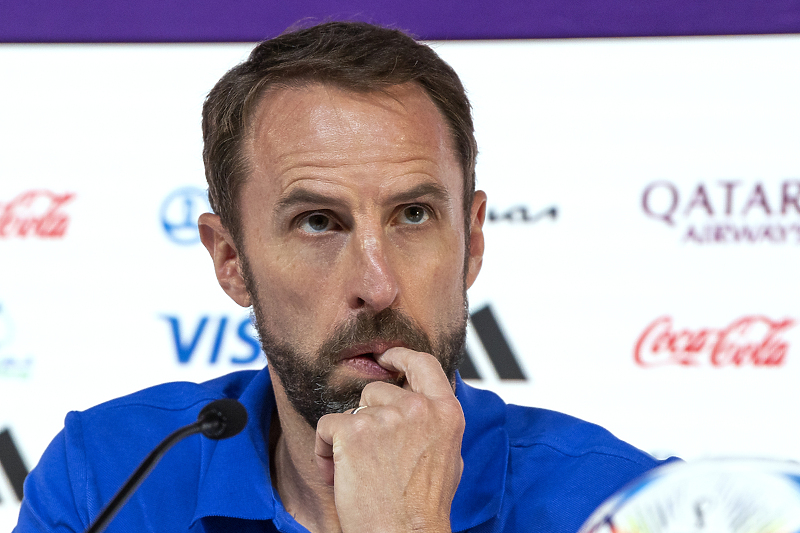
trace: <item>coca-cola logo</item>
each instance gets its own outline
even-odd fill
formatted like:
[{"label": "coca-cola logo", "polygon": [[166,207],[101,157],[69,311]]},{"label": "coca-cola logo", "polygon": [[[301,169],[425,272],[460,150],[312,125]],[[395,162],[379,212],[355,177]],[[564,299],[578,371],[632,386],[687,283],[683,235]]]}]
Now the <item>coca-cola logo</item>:
[{"label": "coca-cola logo", "polygon": [[644,214],[671,227],[682,227],[682,241],[699,244],[744,243],[800,244],[800,179],[788,179],[774,183],[757,182],[749,183],[742,180],[720,180],[710,183],[701,182],[689,189],[681,191],[680,187],[671,181],[662,180],[650,183],[643,190],[641,204]]},{"label": "coca-cola logo", "polygon": [[60,238],[64,236],[69,224],[69,217],[63,207],[75,197],[75,193],[55,193],[48,190],[38,189],[23,192],[7,203],[0,203],[0,238],[21,237]]},{"label": "coca-cola logo", "polygon": [[784,365],[790,344],[781,336],[796,323],[794,319],[773,320],[761,315],[740,317],[725,328],[678,329],[673,326],[673,319],[669,316],[659,317],[646,327],[635,345],[634,356],[635,362],[642,367],[656,367],[668,365],[675,365],[691,367],[708,366],[716,367],[731,366],[740,367],[744,366],[773,367]]}]

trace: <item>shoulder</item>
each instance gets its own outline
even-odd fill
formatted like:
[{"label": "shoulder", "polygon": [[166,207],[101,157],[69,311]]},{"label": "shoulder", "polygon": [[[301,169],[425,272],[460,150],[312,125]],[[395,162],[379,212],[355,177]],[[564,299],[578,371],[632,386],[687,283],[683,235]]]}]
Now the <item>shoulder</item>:
[{"label": "shoulder", "polygon": [[[91,517],[97,514],[100,504],[114,494],[143,458],[167,435],[182,426],[195,421],[199,411],[205,403],[223,397],[238,397],[257,373],[244,371],[231,374],[203,383],[174,382],[154,386],[98,405],[81,412],[73,411],[67,415],[64,429],[55,437],[25,481],[24,496],[20,513],[19,531],[38,530],[54,531],[63,526],[78,531],[85,529]],[[177,482],[184,483],[199,476],[197,450],[201,441],[188,439],[176,445],[177,451],[167,454],[161,461],[162,465],[147,478],[150,486],[173,487],[174,472],[182,473]],[[133,506],[127,506],[129,514]]]},{"label": "shoulder", "polygon": [[255,375],[256,371],[241,371],[222,376],[213,380],[202,383],[182,382],[173,382],[156,385],[100,404],[83,411],[73,411],[66,415],[64,432],[68,447],[84,448],[88,454],[114,448],[119,453],[137,455],[154,446],[170,433],[180,427],[194,422],[203,406],[210,402],[223,397],[238,398]]},{"label": "shoulder", "polygon": [[170,433],[180,427],[195,421],[200,410],[208,402],[225,397],[237,398],[255,375],[256,371],[242,371],[229,374],[204,383],[172,382],[154,386],[97,405],[81,412],[71,411],[65,419],[64,437],[68,448],[80,450],[96,462],[115,455],[123,457],[133,457],[138,461],[154,446]]},{"label": "shoulder", "polygon": [[170,382],[157,385],[96,405],[80,414],[90,414],[141,407],[165,410],[178,411],[188,409],[200,402],[213,400],[223,397],[238,398],[258,371],[249,370],[231,373],[203,383],[183,382]]},{"label": "shoulder", "polygon": [[506,428],[509,435],[509,443],[512,448],[522,449],[536,447],[544,448],[546,453],[572,458],[597,456],[609,461],[629,462],[644,468],[651,468],[659,463],[652,456],[619,439],[603,427],[566,414],[545,409],[512,405],[506,405]]},{"label": "shoulder", "polygon": [[541,408],[507,404],[494,392],[471,387],[459,379],[457,387],[457,394],[464,410],[466,419],[486,431],[493,427],[502,429],[507,433],[509,449],[545,456],[572,458],[599,456],[630,463],[645,468],[651,468],[659,463],[652,456],[619,439],[603,427],[563,413]]},{"label": "shoulder", "polygon": [[511,500],[524,507],[543,524],[550,524],[541,531],[576,531],[588,517],[601,503],[646,472],[664,463],[649,454],[618,438],[604,428],[568,415],[549,410],[509,405],[507,409],[507,429],[509,436],[509,475],[507,479],[507,490]]},{"label": "shoulder", "polygon": [[[81,412],[73,411],[67,415],[62,434],[68,462],[73,467],[91,469],[97,473],[92,478],[97,482],[120,483],[151,450],[170,434],[182,427],[195,422],[200,411],[207,403],[223,397],[237,397],[257,373],[245,371],[229,374],[205,383],[175,382],[162,384],[105,402]],[[185,439],[174,447],[185,449],[186,454],[172,453],[167,459],[180,462],[201,444],[201,439]]]},{"label": "shoulder", "polygon": [[[639,476],[662,463],[647,453],[621,440],[602,427],[569,415],[545,409],[506,404],[493,392],[473,388],[460,382],[457,390],[468,422],[479,428],[480,435],[501,434],[505,437],[506,460],[504,471],[502,503],[491,524],[498,530],[521,530],[545,533],[564,533],[576,531],[593,510],[614,493]],[[472,454],[471,460],[488,464],[490,453],[488,447],[484,447],[481,454]],[[501,451],[496,438],[491,447],[495,455]]]}]

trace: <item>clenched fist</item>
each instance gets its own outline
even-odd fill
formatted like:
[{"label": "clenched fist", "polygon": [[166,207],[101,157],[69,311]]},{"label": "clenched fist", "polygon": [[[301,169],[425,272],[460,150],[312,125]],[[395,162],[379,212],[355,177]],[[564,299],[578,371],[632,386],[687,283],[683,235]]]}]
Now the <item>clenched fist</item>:
[{"label": "clenched fist", "polygon": [[450,531],[450,509],[463,469],[460,452],[465,423],[461,407],[439,362],[431,355],[399,347],[390,349],[375,358],[386,369],[403,374],[406,378],[403,388],[383,382],[372,382],[363,389],[360,405],[367,406],[356,414],[330,414],[321,418],[317,427],[315,449],[318,467],[327,481],[334,486],[335,503],[343,533],[369,532]]}]

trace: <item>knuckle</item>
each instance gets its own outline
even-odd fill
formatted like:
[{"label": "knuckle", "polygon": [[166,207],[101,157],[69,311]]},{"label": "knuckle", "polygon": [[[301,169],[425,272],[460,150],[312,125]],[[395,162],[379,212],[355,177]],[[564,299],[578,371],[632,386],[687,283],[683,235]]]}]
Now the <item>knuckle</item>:
[{"label": "knuckle", "polygon": [[382,388],[388,384],[384,382],[379,381],[375,381],[369,383],[365,385],[362,391],[362,397],[365,395],[370,395],[379,394]]},{"label": "knuckle", "polygon": [[380,422],[383,427],[391,428],[392,427],[398,427],[403,425],[404,418],[402,413],[397,408],[385,407],[379,411]]},{"label": "knuckle", "polygon": [[319,420],[317,424],[317,433],[324,432],[330,423],[332,416],[331,414],[324,414]]},{"label": "knuckle", "polygon": [[420,394],[410,394],[403,400],[403,411],[410,416],[423,416],[427,413],[429,405],[429,400]]},{"label": "knuckle", "polygon": [[356,437],[363,435],[369,432],[372,424],[369,419],[365,416],[359,416],[355,417],[352,417],[356,420],[352,420],[350,426],[350,434]]},{"label": "knuckle", "polygon": [[436,357],[431,354],[422,351],[419,355],[418,361],[423,365],[432,369],[436,369],[441,370],[441,363]]}]

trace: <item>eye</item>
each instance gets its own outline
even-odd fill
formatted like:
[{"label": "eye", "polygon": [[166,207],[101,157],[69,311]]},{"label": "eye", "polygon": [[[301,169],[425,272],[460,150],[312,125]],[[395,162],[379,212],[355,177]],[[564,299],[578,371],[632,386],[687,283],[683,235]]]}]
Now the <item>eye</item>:
[{"label": "eye", "polygon": [[430,216],[428,211],[425,207],[418,205],[411,205],[402,209],[399,218],[401,223],[416,225],[421,224],[429,219]]},{"label": "eye", "polygon": [[318,212],[310,214],[302,219],[300,220],[299,228],[309,233],[322,233],[335,228],[335,223],[328,215]]}]

